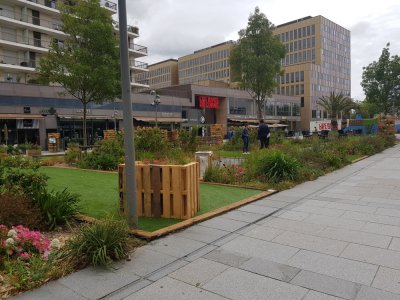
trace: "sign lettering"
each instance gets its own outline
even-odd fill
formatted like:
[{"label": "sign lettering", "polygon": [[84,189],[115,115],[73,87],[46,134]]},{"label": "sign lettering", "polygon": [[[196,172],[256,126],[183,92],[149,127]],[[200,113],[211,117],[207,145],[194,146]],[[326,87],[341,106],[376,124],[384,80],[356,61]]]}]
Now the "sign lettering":
[{"label": "sign lettering", "polygon": [[218,109],[219,107],[219,99],[218,97],[204,96],[199,96],[199,104],[200,108],[213,108]]}]

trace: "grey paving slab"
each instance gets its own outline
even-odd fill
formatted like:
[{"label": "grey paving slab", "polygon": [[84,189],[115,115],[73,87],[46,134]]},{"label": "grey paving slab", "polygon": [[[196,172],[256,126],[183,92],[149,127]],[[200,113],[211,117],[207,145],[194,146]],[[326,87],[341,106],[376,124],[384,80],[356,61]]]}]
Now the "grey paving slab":
[{"label": "grey paving slab", "polygon": [[328,227],[317,234],[320,236],[349,242],[366,245],[383,248],[387,248],[391,241],[391,237],[383,235],[381,235],[359,231],[348,230],[344,229]]},{"label": "grey paving slab", "polygon": [[230,266],[234,267],[238,267],[250,259],[251,257],[240,253],[234,252],[229,251],[221,249],[217,249],[213,251],[204,256],[204,258]]},{"label": "grey paving slab", "polygon": [[373,222],[373,223],[377,223],[389,225],[400,226],[400,218],[396,217],[379,215],[374,214],[370,214],[358,212],[347,212],[341,217],[348,219]]},{"label": "grey paving slab", "polygon": [[389,267],[395,269],[400,269],[400,252],[396,251],[379,248],[368,246],[356,244],[350,244],[344,251],[340,256],[351,259],[378,265]]},{"label": "grey paving slab", "polygon": [[332,208],[349,211],[363,212],[368,213],[374,213],[377,209],[378,208],[372,207],[370,207],[366,205],[349,204],[343,203],[336,203],[328,202],[326,205],[327,208]]},{"label": "grey paving slab", "polygon": [[322,201],[311,199],[305,199],[304,204],[309,205],[321,207],[325,207],[328,203],[326,201]]},{"label": "grey paving slab", "polygon": [[400,294],[400,271],[398,270],[393,269],[384,267],[380,267],[372,284],[372,287],[391,292],[395,294]]},{"label": "grey paving slab", "polygon": [[137,300],[144,299],[142,300],[159,299],[167,300],[188,299],[211,300],[219,300],[226,299],[222,297],[209,292],[169,277],[165,277],[160,280],[144,288],[137,292],[132,294],[124,299],[129,300]]},{"label": "grey paving slab", "polygon": [[148,275],[152,272],[169,264],[176,260],[176,258],[172,256],[153,251],[146,247],[135,249],[137,250],[131,254],[131,260],[127,262],[123,262],[122,268],[129,270],[137,275],[142,276]]},{"label": "grey paving slab", "polygon": [[152,250],[169,255],[175,257],[180,258],[187,255],[192,252],[201,248],[207,244],[201,242],[171,235],[164,238],[162,238],[153,242],[148,245]]},{"label": "grey paving slab", "polygon": [[237,252],[249,256],[263,258],[267,260],[278,262],[284,262],[296,253],[299,249],[266,241],[252,238],[244,236],[241,236],[221,246],[221,249],[233,252]]},{"label": "grey paving slab", "polygon": [[270,200],[274,200],[288,203],[292,203],[298,201],[300,197],[292,194],[291,195],[283,194],[283,192],[281,192],[276,194],[275,194],[269,197]]},{"label": "grey paving slab", "polygon": [[263,199],[262,199],[252,203],[252,204],[261,206],[265,206],[277,208],[282,208],[288,205],[288,203],[286,202],[274,200],[272,200],[268,197]]},{"label": "grey paving slab", "polygon": [[229,234],[229,232],[213,228],[196,225],[188,228],[178,233],[174,234],[175,237],[180,237],[206,243],[210,243],[225,236]]},{"label": "grey paving slab", "polygon": [[318,292],[314,291],[309,291],[308,293],[303,300],[335,300],[342,299],[344,298],[340,298],[333,296]]},{"label": "grey paving slab", "polygon": [[123,289],[117,291],[108,296],[107,296],[103,299],[110,300],[119,300],[124,299],[134,293],[149,285],[153,283],[152,281],[146,280],[139,280],[139,281],[132,284]]},{"label": "grey paving slab", "polygon": [[394,294],[389,292],[374,288],[366,286],[362,286],[355,299],[356,300],[400,300],[400,295]]},{"label": "grey paving slab", "polygon": [[389,249],[397,251],[400,251],[400,238],[392,238],[392,240],[389,246]]},{"label": "grey paving slab", "polygon": [[229,212],[222,215],[221,217],[229,219],[231,219],[244,222],[251,223],[264,217],[266,217],[264,215],[256,213],[245,212],[245,211],[234,210],[234,211]]},{"label": "grey paving slab", "polygon": [[356,283],[341,279],[307,271],[302,270],[290,283],[297,285],[313,290],[326,294],[346,299],[354,299],[362,285]]},{"label": "grey paving slab", "polygon": [[345,211],[336,209],[323,207],[310,205],[308,204],[302,204],[293,208],[294,211],[299,211],[304,212],[321,215],[327,216],[338,217],[344,214],[344,212]]},{"label": "grey paving slab", "polygon": [[361,284],[370,285],[378,268],[378,266],[333,256],[313,252],[305,250],[301,250],[286,262],[288,265],[313,272]]},{"label": "grey paving slab", "polygon": [[331,227],[342,228],[352,230],[358,230],[364,226],[366,222],[362,221],[354,220],[339,218],[332,217],[319,215],[311,215],[311,216],[305,219],[304,222],[315,224],[326,225]]},{"label": "grey paving slab", "polygon": [[57,281],[55,282],[51,282],[37,289],[23,293],[23,294],[12,297],[9,299],[18,300],[51,300],[55,299],[64,300],[82,300],[89,299],[78,294],[74,291],[64,286]]},{"label": "grey paving slab", "polygon": [[[158,270],[146,278],[153,282],[162,278],[182,267],[188,264],[190,262],[183,260],[178,260]],[[151,263],[152,262],[148,263],[151,264]]]},{"label": "grey paving slab", "polygon": [[361,228],[361,232],[362,231],[373,233],[390,236],[396,237],[400,237],[400,228],[399,226],[387,225],[375,223],[368,222]]},{"label": "grey paving slab", "polygon": [[397,209],[377,208],[376,213],[377,214],[381,215],[390,216],[399,217],[400,219],[400,209]]},{"label": "grey paving slab", "polygon": [[296,268],[286,265],[262,259],[257,258],[253,258],[241,264],[239,268],[254,273],[279,280],[283,281],[288,282],[295,276],[300,272],[300,269]]},{"label": "grey paving slab", "polygon": [[242,228],[236,231],[235,233],[239,233],[237,234],[242,235],[246,234],[246,233],[251,231],[261,225],[253,224],[248,224],[248,226]]},{"label": "grey paving slab", "polygon": [[211,245],[208,245],[195,251],[184,257],[184,260],[190,262],[195,260],[211,252],[217,248],[218,248],[218,246],[209,244]]},{"label": "grey paving slab", "polygon": [[323,197],[330,198],[341,199],[346,200],[344,199],[353,200],[358,200],[362,197],[360,196],[348,195],[344,194],[334,193],[334,189],[333,187],[332,192],[324,192],[318,195],[318,196]]},{"label": "grey paving slab", "polygon": [[285,231],[278,229],[270,227],[261,226],[257,225],[256,227],[245,233],[243,235],[247,236],[268,241],[270,241]]},{"label": "grey paving slab", "polygon": [[173,278],[197,287],[200,287],[204,284],[212,279],[217,276],[224,271],[229,268],[229,266],[217,262],[202,258],[196,260],[172,273],[168,276]]},{"label": "grey paving slab", "polygon": [[234,268],[230,268],[203,286],[204,289],[208,290],[231,299],[264,299],[275,300],[279,299],[292,300],[301,300],[307,292],[306,289],[283,282]]},{"label": "grey paving slab", "polygon": [[346,242],[336,240],[309,235],[287,231],[279,235],[271,241],[272,242],[294,247],[332,255],[338,256],[345,248],[349,244]]},{"label": "grey paving slab", "polygon": [[113,272],[113,271],[90,267],[72,274],[59,280],[59,283],[81,295],[89,299],[97,299],[105,296],[113,292],[118,289],[137,281],[140,277],[134,274],[133,270],[127,271],[124,267],[125,271],[118,270]]},{"label": "grey paving slab", "polygon": [[262,226],[266,226],[280,229],[284,230],[288,230],[301,233],[308,234],[316,234],[326,228],[326,225],[320,224],[314,224],[297,221],[276,217],[278,218],[270,218],[265,221]]},{"label": "grey paving slab", "polygon": [[237,209],[240,211],[248,212],[253,213],[265,215],[268,215],[278,210],[277,208],[265,206],[256,205],[252,204],[248,204]]},{"label": "grey paving slab", "polygon": [[297,221],[301,221],[307,218],[310,214],[306,212],[299,211],[295,211],[289,210],[291,211],[286,211],[278,216],[281,218],[288,219]]},{"label": "grey paving slab", "polygon": [[204,222],[199,223],[200,227],[201,226],[209,227],[226,231],[232,232],[241,228],[247,225],[249,223],[229,219],[220,217],[216,217],[211,219]]},{"label": "grey paving slab", "polygon": [[220,239],[213,242],[212,245],[219,246],[221,246],[226,243],[238,237],[239,236],[241,236],[237,233],[233,233],[231,234],[226,236]]}]

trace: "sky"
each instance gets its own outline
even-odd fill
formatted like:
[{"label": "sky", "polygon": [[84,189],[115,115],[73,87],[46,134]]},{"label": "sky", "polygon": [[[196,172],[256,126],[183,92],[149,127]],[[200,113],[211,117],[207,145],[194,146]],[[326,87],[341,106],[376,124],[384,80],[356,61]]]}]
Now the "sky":
[{"label": "sky", "polygon": [[225,41],[238,39],[238,31],[246,27],[249,16],[257,5],[261,10],[274,25],[278,25],[307,16],[314,16],[321,15],[351,31],[351,96],[357,100],[364,100],[364,94],[360,84],[362,79],[362,68],[379,59],[383,48],[390,42],[390,55],[400,55],[400,0],[383,0],[379,1],[365,0],[337,0],[333,1],[309,0],[300,1],[296,0],[266,0],[262,1],[254,0],[126,0],[127,8],[128,24],[139,26],[140,37],[134,42],[148,47],[148,57],[138,59],[150,64],[171,58],[175,58],[192,53],[197,50],[211,46]]}]

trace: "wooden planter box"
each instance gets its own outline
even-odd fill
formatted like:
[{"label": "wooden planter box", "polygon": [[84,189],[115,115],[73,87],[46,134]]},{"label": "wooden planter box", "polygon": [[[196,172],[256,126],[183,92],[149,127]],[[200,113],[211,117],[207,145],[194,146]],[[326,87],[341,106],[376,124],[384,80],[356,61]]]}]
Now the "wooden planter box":
[{"label": "wooden planter box", "polygon": [[[136,180],[137,210],[138,216],[186,219],[192,218],[200,209],[199,196],[199,164],[195,162],[184,165],[160,165],[136,163]],[[123,164],[118,166],[119,183],[120,212],[125,215],[127,211],[126,194],[125,165]]]},{"label": "wooden planter box", "polygon": [[26,150],[26,156],[31,157],[37,157],[41,156],[41,150],[37,149],[32,150],[32,149],[30,150]]}]

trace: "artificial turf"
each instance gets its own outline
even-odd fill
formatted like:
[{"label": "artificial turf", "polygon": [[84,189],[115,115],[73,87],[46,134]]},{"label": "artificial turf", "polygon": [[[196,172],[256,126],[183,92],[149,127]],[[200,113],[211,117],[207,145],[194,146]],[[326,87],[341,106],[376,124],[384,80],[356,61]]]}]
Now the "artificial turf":
[{"label": "artificial turf", "polygon": [[[114,215],[118,214],[118,175],[115,173],[106,173],[76,169],[72,169],[48,167],[42,167],[41,171],[49,176],[48,183],[48,188],[59,191],[67,188],[71,192],[81,195],[80,209],[81,213],[96,218],[103,218],[109,215]],[[248,189],[206,184],[200,183],[200,210],[197,215],[200,215],[218,208],[244,199],[259,193],[259,190]],[[139,217],[139,229],[149,231],[153,231],[179,222],[182,220],[174,219]]]}]

